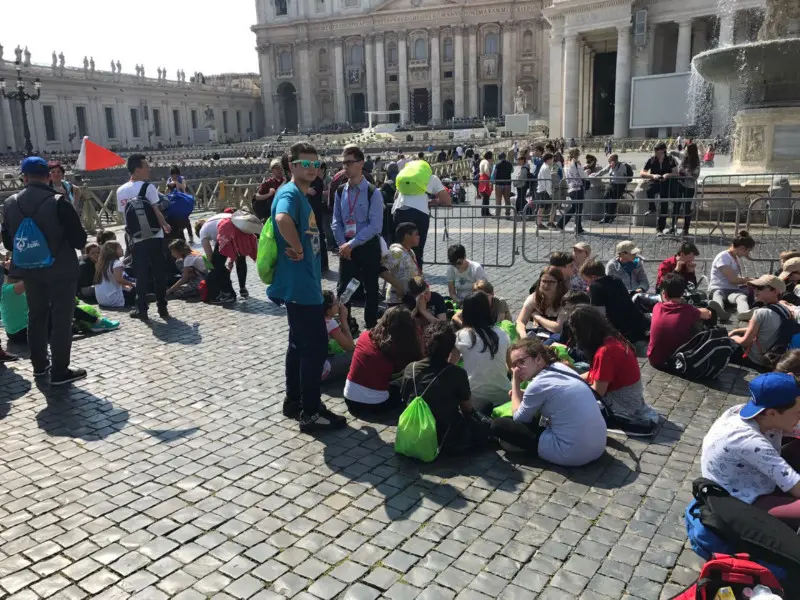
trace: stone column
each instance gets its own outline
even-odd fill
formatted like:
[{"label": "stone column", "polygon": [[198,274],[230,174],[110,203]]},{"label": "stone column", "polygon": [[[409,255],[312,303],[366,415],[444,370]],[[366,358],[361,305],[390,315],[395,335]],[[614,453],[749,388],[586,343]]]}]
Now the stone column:
[{"label": "stone column", "polygon": [[[384,36],[381,32],[375,35],[375,61],[376,65],[377,107],[377,111],[387,111],[385,77],[386,69],[384,45]],[[378,122],[385,122],[385,116],[378,118]]]},{"label": "stone column", "polygon": [[464,117],[464,64],[463,41],[463,28],[461,24],[453,26],[454,38],[454,74],[455,78],[454,87],[454,114],[456,118]]},{"label": "stone column", "polygon": [[632,40],[630,23],[618,26],[615,91],[614,126],[614,137],[619,138],[629,137],[629,115],[631,84],[631,50]]},{"label": "stone column", "polygon": [[347,120],[347,110],[345,92],[345,80],[342,41],[341,39],[334,39],[334,74],[335,78],[334,82],[335,96],[334,94],[335,116],[336,123],[345,123]]},{"label": "stone column", "polygon": [[300,67],[300,71],[299,75],[301,88],[300,93],[300,122],[304,128],[309,129],[313,128],[311,80],[310,73],[309,44],[307,40],[296,43],[295,48],[299,50]]},{"label": "stone column", "polygon": [[375,77],[375,58],[373,52],[373,35],[369,34],[365,36],[365,43],[364,47],[365,53],[366,82],[367,96],[367,106],[369,111],[376,111]]},{"label": "stone column", "polygon": [[4,143],[3,147],[0,150],[4,153],[8,151],[8,146],[10,146],[12,151],[16,151],[17,147],[15,141],[15,135],[11,112],[10,103],[8,99],[4,98],[0,98],[0,115],[2,118],[2,128]]},{"label": "stone column", "polygon": [[468,77],[469,87],[466,93],[469,101],[469,112],[468,117],[479,116],[478,101],[479,91],[477,69],[478,60],[477,31],[477,26],[470,24],[467,28],[469,39],[469,54]]},{"label": "stone column", "polygon": [[676,72],[688,72],[691,67],[691,53],[692,31],[692,20],[685,20],[678,23],[679,30],[676,57]]},{"label": "stone column", "polygon": [[[721,84],[715,84],[713,94],[713,108],[712,135],[723,135],[731,119],[730,106],[731,89],[729,85]],[[734,34],[735,12],[721,16],[720,21],[718,47],[730,46],[733,42]]]},{"label": "stone column", "polygon": [[550,138],[556,138],[561,137],[563,132],[562,125],[563,117],[562,108],[563,86],[564,82],[562,69],[564,52],[562,46],[564,38],[561,34],[551,31],[550,38],[549,91],[549,122]]},{"label": "stone column", "polygon": [[516,30],[509,22],[503,25],[502,38],[502,97],[501,114],[512,114],[514,111],[514,95],[516,88],[516,78],[514,72],[515,65],[513,54],[513,44],[512,37]]},{"label": "stone column", "polygon": [[579,136],[578,130],[580,58],[580,47],[578,43],[577,34],[572,33],[565,37],[565,58],[564,62],[565,78],[564,101],[564,128],[563,137],[568,139]]},{"label": "stone column", "polygon": [[432,95],[432,118],[433,124],[437,125],[441,123],[442,119],[441,85],[440,74],[440,42],[438,29],[434,28],[429,31],[431,49],[430,54],[430,76]]},{"label": "stone column", "polygon": [[400,120],[401,125],[405,123],[409,116],[409,99],[408,76],[407,43],[407,33],[404,31],[399,33],[398,38],[398,58],[399,76],[398,80],[399,86],[399,99],[400,109],[402,112]]},{"label": "stone column", "polygon": [[274,64],[272,47],[269,45],[263,45],[259,47],[259,54],[262,88],[262,99],[265,123],[265,133],[272,133],[275,129],[277,125],[274,112],[273,99],[274,90],[273,75]]}]

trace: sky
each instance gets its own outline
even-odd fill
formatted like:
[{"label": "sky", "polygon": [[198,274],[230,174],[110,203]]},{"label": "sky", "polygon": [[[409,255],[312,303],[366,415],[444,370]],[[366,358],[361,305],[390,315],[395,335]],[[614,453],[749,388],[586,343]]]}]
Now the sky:
[{"label": "sky", "polygon": [[258,60],[255,48],[255,34],[249,30],[256,21],[255,0],[228,0],[221,2],[197,0],[137,0],[133,2],[110,0],[39,0],[35,4],[38,16],[34,18],[28,3],[1,0],[0,17],[0,43],[4,48],[3,59],[14,61],[14,48],[28,46],[34,64],[50,65],[53,51],[64,53],[67,66],[82,67],[84,56],[94,57],[98,70],[110,70],[110,60],[121,61],[123,73],[135,73],[135,63],[144,64],[147,77],[157,77],[156,68],[167,67],[168,79],[175,80],[177,68],[185,71],[187,79],[197,70],[207,75],[226,72],[258,72]]}]

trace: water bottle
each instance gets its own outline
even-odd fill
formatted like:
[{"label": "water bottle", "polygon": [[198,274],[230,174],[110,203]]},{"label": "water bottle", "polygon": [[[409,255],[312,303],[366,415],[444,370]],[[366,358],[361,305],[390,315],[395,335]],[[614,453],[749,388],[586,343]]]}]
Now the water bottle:
[{"label": "water bottle", "polygon": [[758,600],[782,600],[780,596],[774,594],[770,588],[762,585],[757,585],[753,590],[752,598],[758,598]]},{"label": "water bottle", "polygon": [[360,285],[360,281],[352,277],[345,290],[342,294],[339,300],[343,304],[347,304],[350,300],[353,295]]}]

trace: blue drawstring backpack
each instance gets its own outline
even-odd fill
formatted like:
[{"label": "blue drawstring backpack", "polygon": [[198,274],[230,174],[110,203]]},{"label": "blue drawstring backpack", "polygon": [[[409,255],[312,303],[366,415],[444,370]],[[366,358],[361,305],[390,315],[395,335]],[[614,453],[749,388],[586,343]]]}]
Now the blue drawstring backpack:
[{"label": "blue drawstring backpack", "polygon": [[195,206],[195,197],[190,194],[176,190],[174,190],[168,194],[169,204],[165,211],[165,215],[172,218],[177,218],[184,219],[189,217],[193,211]]},{"label": "blue drawstring backpack", "polygon": [[12,262],[16,268],[30,270],[47,268],[53,265],[54,260],[46,238],[34,220],[33,217],[42,205],[40,204],[32,216],[26,215],[22,209],[21,205],[16,203],[23,218],[14,236],[13,245]]}]

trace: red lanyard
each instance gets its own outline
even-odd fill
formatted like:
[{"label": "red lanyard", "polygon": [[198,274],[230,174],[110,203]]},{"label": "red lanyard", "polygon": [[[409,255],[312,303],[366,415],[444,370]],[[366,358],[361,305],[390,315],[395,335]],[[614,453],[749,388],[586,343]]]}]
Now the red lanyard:
[{"label": "red lanyard", "polygon": [[360,193],[360,189],[356,187],[356,193],[354,201],[352,198],[352,188],[348,187],[348,197],[349,215],[352,220],[354,217],[354,209],[358,199]]}]

